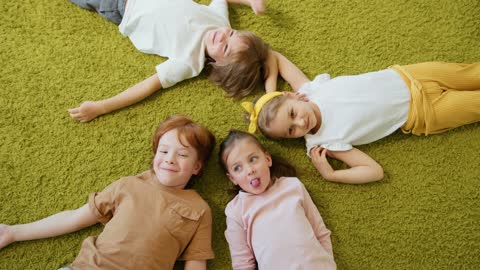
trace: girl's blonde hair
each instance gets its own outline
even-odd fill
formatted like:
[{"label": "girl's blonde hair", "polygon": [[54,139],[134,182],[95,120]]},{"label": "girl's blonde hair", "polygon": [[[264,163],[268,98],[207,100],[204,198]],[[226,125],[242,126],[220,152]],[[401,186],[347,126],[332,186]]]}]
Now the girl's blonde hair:
[{"label": "girl's blonde hair", "polygon": [[207,60],[206,68],[209,73],[208,77],[210,81],[224,89],[228,97],[239,98],[245,97],[249,94],[264,80],[267,73],[265,62],[266,62],[269,52],[269,45],[262,40],[261,38],[249,31],[238,31],[240,37],[246,44],[248,48],[244,50],[237,52],[231,56],[227,64],[220,65],[210,60]]},{"label": "girl's blonde hair", "polygon": [[[270,124],[273,120],[278,114],[278,111],[280,107],[286,100],[290,98],[288,95],[282,95],[273,98],[264,105],[261,110],[258,116],[257,125],[258,129],[262,134],[268,138],[272,139],[276,138],[272,136],[268,133],[268,128]],[[255,100],[254,103],[256,102]]]}]

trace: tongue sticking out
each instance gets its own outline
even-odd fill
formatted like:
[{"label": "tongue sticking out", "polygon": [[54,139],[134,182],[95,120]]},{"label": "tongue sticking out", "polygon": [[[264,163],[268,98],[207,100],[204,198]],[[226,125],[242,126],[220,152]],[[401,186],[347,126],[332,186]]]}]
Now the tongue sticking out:
[{"label": "tongue sticking out", "polygon": [[251,187],[258,188],[260,186],[260,182],[259,179],[255,179],[253,180],[252,180],[250,184],[253,186]]}]

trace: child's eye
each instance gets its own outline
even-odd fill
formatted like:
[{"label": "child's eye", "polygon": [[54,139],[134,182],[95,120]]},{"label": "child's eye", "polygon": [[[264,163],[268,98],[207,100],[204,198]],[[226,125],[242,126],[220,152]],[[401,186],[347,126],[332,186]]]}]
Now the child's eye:
[{"label": "child's eye", "polygon": [[234,32],[235,31],[231,31],[230,36],[230,37],[233,36]]},{"label": "child's eye", "polygon": [[160,150],[157,152],[164,154],[166,154],[168,152],[164,150]]},{"label": "child's eye", "polygon": [[242,166],[238,166],[238,165],[234,167],[233,166],[233,171],[236,172],[240,171],[241,167]]},{"label": "child's eye", "polygon": [[251,157],[250,161],[253,162],[254,162],[258,160],[258,157],[256,156],[252,156],[254,157]]},{"label": "child's eye", "polygon": [[228,44],[227,44],[224,49],[224,53],[226,53],[228,46]]},{"label": "child's eye", "polygon": [[293,119],[295,116],[293,108],[290,112],[290,117]]},{"label": "child's eye", "polygon": [[185,158],[189,156],[186,154],[180,154],[178,155]]}]

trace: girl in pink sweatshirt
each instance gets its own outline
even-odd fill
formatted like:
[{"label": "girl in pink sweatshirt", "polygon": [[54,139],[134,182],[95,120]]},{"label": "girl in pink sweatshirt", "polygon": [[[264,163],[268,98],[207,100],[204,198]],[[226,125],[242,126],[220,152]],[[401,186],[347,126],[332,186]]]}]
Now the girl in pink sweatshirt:
[{"label": "girl in pink sweatshirt", "polygon": [[326,227],[316,207],[304,186],[296,176],[295,169],[287,163],[271,156],[268,152],[254,136],[246,132],[231,130],[227,137],[221,144],[219,154],[219,160],[229,179],[239,190],[235,198],[228,203],[225,211],[227,218],[227,227],[225,234],[230,250],[233,269],[335,269],[336,265],[334,260],[330,236],[330,232]]}]

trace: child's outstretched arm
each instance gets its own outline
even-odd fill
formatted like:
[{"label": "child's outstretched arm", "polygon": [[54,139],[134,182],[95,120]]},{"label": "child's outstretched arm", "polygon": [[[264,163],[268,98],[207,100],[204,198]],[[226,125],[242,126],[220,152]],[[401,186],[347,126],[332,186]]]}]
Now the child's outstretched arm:
[{"label": "child's outstretched arm", "polygon": [[333,251],[332,244],[330,236],[331,232],[326,226],[317,208],[308,192],[304,186],[302,185],[304,196],[303,209],[304,207],[306,217],[309,221],[310,225],[311,225],[317,239],[322,246],[329,254],[333,256]]},{"label": "child's outstretched arm", "polygon": [[[274,56],[275,62],[267,60],[267,65],[269,72],[268,76],[266,79],[266,87],[267,92],[272,91],[276,91],[276,89],[272,89],[267,89],[267,82],[270,76],[274,76],[275,84],[275,88],[276,88],[276,83],[278,72],[282,76],[284,80],[290,84],[294,92],[297,92],[303,84],[310,81],[306,75],[294,64],[283,55],[275,51],[271,51],[273,56]],[[271,73],[270,68],[273,68]]]},{"label": "child's outstretched arm", "polygon": [[70,210],[61,212],[37,221],[28,224],[8,225],[0,224],[0,249],[16,241],[22,241],[40,239],[57,236],[73,232],[79,230],[97,223],[98,221],[97,217],[93,214],[89,208],[88,203],[75,210]]},{"label": "child's outstretched arm", "polygon": [[157,74],[155,74],[141,82],[110,98],[98,101],[84,101],[79,107],[73,108],[68,110],[71,117],[81,122],[88,122],[101,115],[129,106],[142,100],[149,96],[158,90],[162,88],[160,81]]},{"label": "child's outstretched arm", "polygon": [[263,0],[228,0],[226,1],[230,4],[242,4],[248,6],[250,6],[256,15],[260,15],[264,13],[265,9],[265,1]]},{"label": "child's outstretched arm", "polygon": [[[365,153],[355,148],[347,151],[329,151],[319,146],[311,149],[310,154],[313,164],[324,178],[329,181],[342,183],[359,184],[377,181],[383,179],[383,168],[378,163]],[[328,162],[326,155],[339,160],[347,164],[351,168],[340,170],[334,170]]]}]

